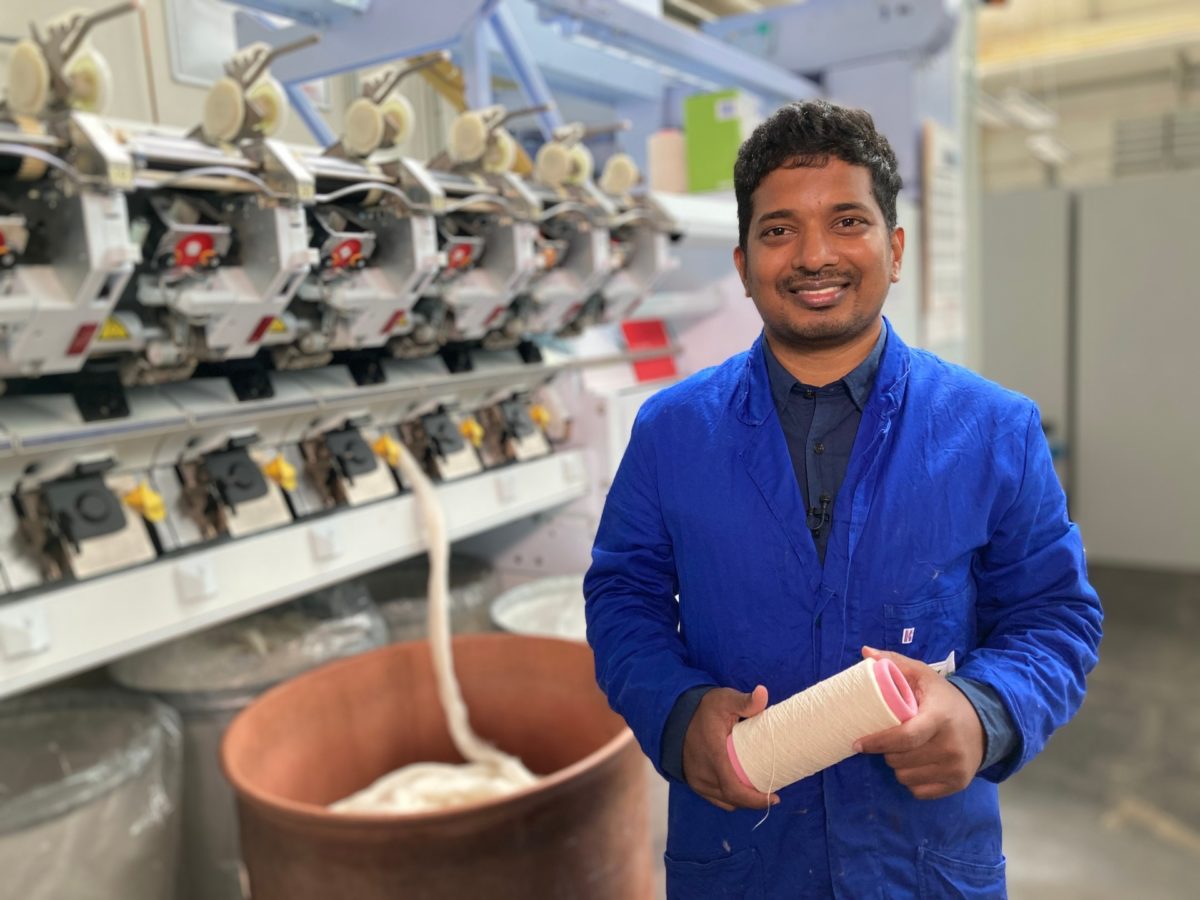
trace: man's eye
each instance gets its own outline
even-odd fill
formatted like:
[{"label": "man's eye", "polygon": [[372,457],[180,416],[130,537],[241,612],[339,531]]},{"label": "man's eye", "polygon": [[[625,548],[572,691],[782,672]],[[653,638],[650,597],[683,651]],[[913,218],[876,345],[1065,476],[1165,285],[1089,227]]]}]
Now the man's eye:
[{"label": "man's eye", "polygon": [[864,220],[856,217],[844,217],[837,222],[840,227],[854,227],[861,224],[865,224]]},{"label": "man's eye", "polygon": [[776,226],[765,230],[763,237],[776,237],[781,236],[786,233],[786,229],[781,226]]}]

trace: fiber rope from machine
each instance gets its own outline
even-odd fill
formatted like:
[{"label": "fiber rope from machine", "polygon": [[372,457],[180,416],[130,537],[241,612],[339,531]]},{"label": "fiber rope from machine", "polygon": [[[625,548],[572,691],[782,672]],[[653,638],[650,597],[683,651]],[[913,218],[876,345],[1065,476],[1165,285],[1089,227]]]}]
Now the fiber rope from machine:
[{"label": "fiber rope from machine", "polygon": [[437,497],[436,488],[406,447],[400,444],[399,469],[412,488],[419,517],[424,528],[430,561],[428,627],[430,644],[439,697],[455,747],[468,762],[460,765],[428,762],[410,764],[382,777],[365,789],[330,806],[336,812],[393,814],[433,811],[507,795],[535,783],[539,777],[530,772],[520,760],[494,747],[473,732],[454,670],[449,617],[449,541],[444,511]]}]

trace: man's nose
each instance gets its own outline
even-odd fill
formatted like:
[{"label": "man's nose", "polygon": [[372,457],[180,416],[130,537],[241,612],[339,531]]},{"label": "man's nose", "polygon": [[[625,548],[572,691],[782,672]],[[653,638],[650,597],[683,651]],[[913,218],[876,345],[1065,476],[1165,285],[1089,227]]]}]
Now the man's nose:
[{"label": "man's nose", "polygon": [[816,272],[831,266],[836,266],[838,259],[835,245],[823,228],[806,228],[798,234],[792,266],[796,269]]}]

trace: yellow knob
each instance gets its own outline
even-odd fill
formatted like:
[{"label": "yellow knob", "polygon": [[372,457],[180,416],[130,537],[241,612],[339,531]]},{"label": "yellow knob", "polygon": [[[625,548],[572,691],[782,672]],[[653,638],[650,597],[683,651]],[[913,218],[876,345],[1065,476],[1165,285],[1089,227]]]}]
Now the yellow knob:
[{"label": "yellow knob", "polygon": [[372,445],[374,452],[388,463],[388,465],[394,468],[399,465],[401,450],[399,442],[394,438],[389,435],[385,434],[379,437]]},{"label": "yellow knob", "polygon": [[295,467],[282,455],[278,455],[262,468],[265,475],[285,490],[292,491],[297,488],[297,476]]},{"label": "yellow knob", "polygon": [[530,409],[530,415],[532,419],[537,425],[543,429],[547,427],[551,419],[551,415],[548,409],[542,404],[533,404]]},{"label": "yellow knob", "polygon": [[123,500],[131,508],[138,512],[147,520],[153,522],[162,522],[166,516],[166,508],[162,496],[151,488],[146,482],[140,482],[135,489],[124,495]]},{"label": "yellow knob", "polygon": [[467,417],[462,422],[459,427],[461,435],[476,448],[481,446],[485,432],[482,426],[472,417]]}]

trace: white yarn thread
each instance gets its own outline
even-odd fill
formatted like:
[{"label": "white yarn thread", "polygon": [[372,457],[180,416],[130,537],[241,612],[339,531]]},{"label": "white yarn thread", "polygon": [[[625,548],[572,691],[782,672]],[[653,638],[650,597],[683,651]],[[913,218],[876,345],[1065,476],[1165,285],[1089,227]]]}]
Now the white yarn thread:
[{"label": "white yarn thread", "polygon": [[[755,788],[766,792],[785,787],[854,755],[853,742],[901,723],[887,704],[874,675],[875,660],[869,658],[767,709],[763,713],[737,723],[732,729],[732,741],[740,765]],[[775,754],[773,745],[776,729],[781,743],[780,754]]]},{"label": "white yarn thread", "polygon": [[771,748],[771,762],[770,775],[765,795],[767,803],[766,810],[763,817],[758,821],[752,829],[753,832],[768,819],[771,809],[770,797],[774,789],[774,782],[776,771],[776,751],[774,725],[774,720],[768,720],[768,728],[770,736]]},{"label": "white yarn thread", "polygon": [[399,468],[412,489],[426,534],[430,562],[428,628],[439,698],[446,716],[451,739],[467,764],[414,763],[383,776],[367,788],[329,806],[335,812],[410,813],[441,809],[512,793],[539,780],[519,760],[478,737],[471,728],[466,707],[454,672],[449,616],[449,543],[444,512],[437,498],[436,489],[404,445],[400,447]]}]

